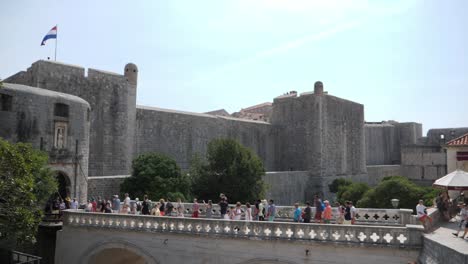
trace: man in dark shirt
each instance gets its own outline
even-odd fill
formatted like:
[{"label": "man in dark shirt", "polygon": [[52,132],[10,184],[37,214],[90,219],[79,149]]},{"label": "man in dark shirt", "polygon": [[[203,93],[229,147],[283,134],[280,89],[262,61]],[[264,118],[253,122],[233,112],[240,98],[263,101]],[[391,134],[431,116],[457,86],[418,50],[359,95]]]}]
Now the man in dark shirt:
[{"label": "man in dark shirt", "polygon": [[149,215],[150,213],[149,209],[150,203],[147,196],[148,195],[144,195],[144,200],[142,204],[142,209],[141,214],[144,215]]},{"label": "man in dark shirt", "polygon": [[169,201],[169,198],[166,204],[166,213],[165,215],[170,217],[172,212],[174,208],[173,204]]},{"label": "man in dark shirt", "polygon": [[225,219],[224,218],[227,212],[228,204],[227,200],[223,197],[219,203],[221,216],[221,219]]},{"label": "man in dark shirt", "polygon": [[351,214],[351,205],[349,201],[347,201],[346,204],[345,212],[344,217],[345,219],[344,224],[351,224],[352,217]]},{"label": "man in dark shirt", "polygon": [[310,206],[310,202],[307,202],[306,204],[306,208],[304,210],[304,215],[303,217],[304,223],[310,223],[312,211]]}]

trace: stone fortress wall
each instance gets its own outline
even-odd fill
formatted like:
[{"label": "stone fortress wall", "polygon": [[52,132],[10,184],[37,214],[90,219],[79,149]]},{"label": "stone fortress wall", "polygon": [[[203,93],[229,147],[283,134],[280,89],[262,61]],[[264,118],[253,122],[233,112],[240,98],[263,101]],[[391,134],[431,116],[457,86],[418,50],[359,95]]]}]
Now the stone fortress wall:
[{"label": "stone fortress wall", "polygon": [[[89,137],[90,121],[89,123],[90,106],[86,101],[76,96],[38,88],[32,89],[28,86],[6,83],[0,89],[0,137],[12,142],[24,142],[31,143],[34,148],[49,152],[49,165],[57,171],[61,172],[67,182],[71,185],[68,191],[74,196],[84,200],[87,195],[87,186],[86,177],[88,173]],[[73,162],[77,155],[79,163]],[[78,173],[75,179],[75,168]]]},{"label": "stone fortress wall", "polygon": [[[127,76],[88,68],[86,76],[84,68],[77,66],[42,60],[36,62],[25,72],[21,72],[5,80],[5,82],[16,83],[74,95],[82,98],[90,104],[91,108],[90,120],[91,124],[90,131],[89,176],[115,175],[127,175],[130,169],[133,156],[134,138],[136,95],[136,83],[127,82]],[[130,72],[126,75],[138,74]]]},{"label": "stone fortress wall", "polygon": [[233,118],[232,117],[218,116],[186,112],[141,106],[137,106],[136,155],[148,152],[160,152],[165,154],[174,158],[182,169],[188,169],[190,165],[190,161],[195,154],[202,154],[206,153],[208,143],[212,140],[218,138],[232,138],[247,146],[260,156],[264,163],[266,170],[275,170],[274,155],[274,140],[275,136],[271,124],[265,122]]},{"label": "stone fortress wall", "polygon": [[[324,91],[322,82],[316,82],[313,92],[285,94],[274,99],[269,122],[250,120],[221,115],[193,113],[135,105],[138,73],[136,65],[130,63],[125,66],[123,75],[92,69],[85,70],[81,67],[49,61],[37,61],[26,71],[11,76],[4,82],[28,85],[31,92],[41,88],[78,96],[87,101],[90,107],[89,158],[89,172],[83,177],[88,180],[89,196],[103,195],[108,196],[119,191],[118,186],[130,173],[132,159],[142,153],[153,151],[164,153],[174,158],[183,169],[187,169],[194,154],[204,155],[209,141],[216,138],[233,138],[250,148],[261,157],[268,172],[264,179],[271,185],[270,194],[272,198],[289,203],[302,199],[309,199],[316,191],[328,195],[328,184],[336,178],[345,177],[375,185],[382,177],[399,174],[424,183],[443,175],[447,169],[439,133],[443,133],[446,142],[468,129],[429,130],[427,138],[422,137],[422,125],[417,123],[400,123],[393,121],[374,123],[364,123],[364,105],[332,96]],[[0,132],[13,128],[9,123],[1,123]]]}]

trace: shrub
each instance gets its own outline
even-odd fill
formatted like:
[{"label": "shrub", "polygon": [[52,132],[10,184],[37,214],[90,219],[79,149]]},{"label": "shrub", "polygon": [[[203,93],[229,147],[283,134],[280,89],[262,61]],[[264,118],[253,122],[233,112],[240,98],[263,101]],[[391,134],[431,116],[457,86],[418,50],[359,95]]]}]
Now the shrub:
[{"label": "shrub", "polygon": [[341,186],[345,186],[349,185],[353,183],[351,180],[343,178],[338,178],[340,179],[334,179],[332,183],[328,185],[330,192],[335,193],[337,193],[339,191],[339,187]]},{"label": "shrub", "polygon": [[344,203],[346,201],[352,201],[354,205],[355,204],[357,203],[370,188],[367,184],[363,183],[360,183],[354,182],[348,185],[341,185],[338,190],[337,195],[338,200],[340,203]]},{"label": "shrub", "polygon": [[372,189],[368,190],[358,202],[357,207],[374,208],[392,208],[391,199],[399,199],[399,208],[403,208],[414,209],[420,199],[425,199],[427,205],[432,204],[432,200],[430,203],[428,202],[434,198],[433,196],[436,192],[429,187],[422,187],[415,184],[405,177],[399,176],[393,176],[389,177],[385,177],[377,186]]},{"label": "shrub", "polygon": [[263,198],[266,188],[262,178],[265,172],[261,159],[249,149],[232,139],[215,139],[209,143],[205,162],[198,158],[192,163],[191,174],[193,181],[193,193],[198,198],[206,200],[219,200],[219,193],[224,193],[231,202],[241,201],[245,202]]},{"label": "shrub", "polygon": [[190,188],[190,181],[187,175],[181,173],[181,171],[175,160],[164,155],[156,153],[147,153],[139,156],[132,162],[132,176],[125,179],[121,186],[121,193],[128,193],[132,196],[142,198],[146,193],[149,198],[154,200],[162,198],[180,198],[183,200],[189,196]]}]

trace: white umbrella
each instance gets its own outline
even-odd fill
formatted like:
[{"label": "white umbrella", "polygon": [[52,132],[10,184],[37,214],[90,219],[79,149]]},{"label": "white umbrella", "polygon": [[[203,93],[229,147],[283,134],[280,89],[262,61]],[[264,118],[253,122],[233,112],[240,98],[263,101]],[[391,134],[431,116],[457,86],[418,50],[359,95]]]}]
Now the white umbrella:
[{"label": "white umbrella", "polygon": [[464,171],[458,169],[453,172],[437,180],[433,183],[433,187],[441,189],[452,190],[457,190],[461,191],[464,190],[468,190],[468,173]]}]

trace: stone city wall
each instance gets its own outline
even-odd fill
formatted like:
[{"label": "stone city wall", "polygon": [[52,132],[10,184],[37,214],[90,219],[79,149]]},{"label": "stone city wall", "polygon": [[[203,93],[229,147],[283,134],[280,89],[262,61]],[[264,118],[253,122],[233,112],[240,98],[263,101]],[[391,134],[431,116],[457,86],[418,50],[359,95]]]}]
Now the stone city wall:
[{"label": "stone city wall", "polygon": [[368,174],[365,178],[360,180],[360,181],[368,184],[371,186],[376,186],[384,177],[391,176],[402,176],[401,167],[400,165],[373,165],[371,166],[367,166],[367,170]]},{"label": "stone city wall", "polygon": [[366,155],[366,165],[386,165],[399,164],[401,159],[400,150],[400,143],[398,130],[393,124],[387,123],[380,124],[365,124],[365,133]]},{"label": "stone city wall", "polygon": [[304,203],[306,200],[307,186],[310,186],[309,182],[311,179],[310,172],[306,171],[283,171],[281,172],[266,172],[266,173],[263,179],[267,186],[267,191],[265,197],[267,199],[273,199],[277,205],[290,205],[296,202]]},{"label": "stone city wall", "polygon": [[[111,199],[113,195],[117,194],[120,195],[120,186],[128,175],[123,175],[119,176],[106,176],[88,177],[88,199],[101,197],[107,199]],[[141,201],[143,197],[140,197]],[[131,197],[134,198],[136,197]]]},{"label": "stone city wall", "polygon": [[222,138],[232,138],[237,140],[245,146],[253,150],[263,161],[265,167],[268,171],[274,168],[274,134],[270,124],[266,122],[240,119],[228,117],[216,116],[149,107],[137,106],[136,155],[149,152],[157,152],[165,154],[175,159],[182,169],[188,169],[190,165],[190,161],[195,154],[204,156],[206,152],[208,143],[213,139]]},{"label": "stone city wall", "polygon": [[423,146],[415,145],[402,148],[402,175],[419,184],[426,185],[430,185],[437,179],[446,175],[447,173],[447,165],[446,154],[440,146]]}]

